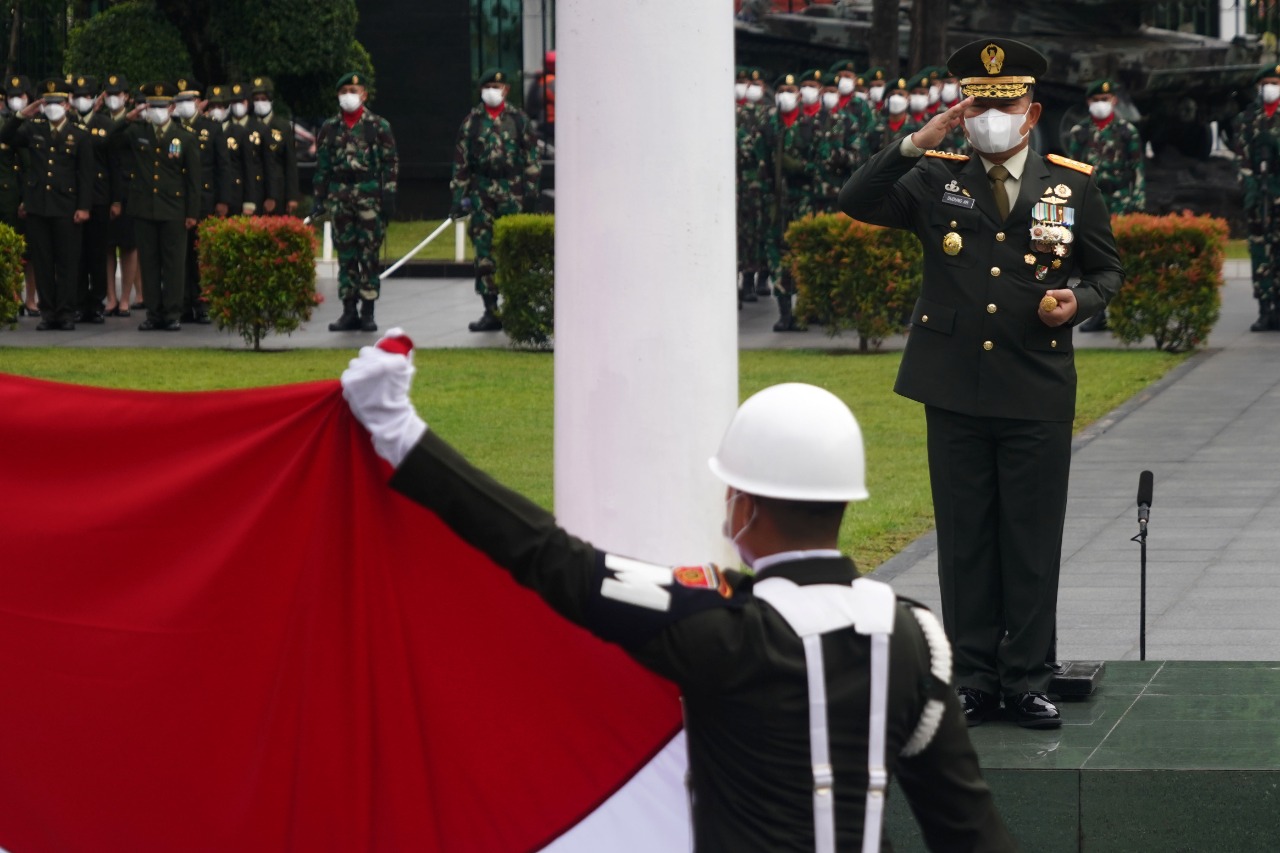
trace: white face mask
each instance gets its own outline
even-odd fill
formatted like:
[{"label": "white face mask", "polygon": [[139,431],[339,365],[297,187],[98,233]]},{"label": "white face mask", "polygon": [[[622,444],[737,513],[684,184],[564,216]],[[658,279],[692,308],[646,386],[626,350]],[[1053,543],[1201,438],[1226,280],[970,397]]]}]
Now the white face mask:
[{"label": "white face mask", "polygon": [[805,86],[800,88],[800,93],[801,101],[806,105],[812,105],[818,103],[820,94],[820,88],[816,86]]},{"label": "white face mask", "polygon": [[[1093,118],[1099,121],[1105,120],[1111,116],[1113,111],[1112,102],[1103,100],[1105,101],[1091,101],[1088,106],[1090,114]],[[1280,86],[1277,86],[1278,93],[1280,93]]]},{"label": "white face mask", "polygon": [[73,104],[76,110],[82,114],[90,112],[93,106],[93,99],[88,97],[78,97],[74,99]]},{"label": "white face mask", "polygon": [[196,116],[196,104],[194,100],[184,100],[174,104],[174,114],[181,119],[190,119]]},{"label": "white face mask", "polygon": [[953,103],[957,100],[959,93],[957,83],[944,83],[941,89],[941,98],[944,103]]},{"label": "white face mask", "polygon": [[354,112],[360,108],[362,101],[359,93],[352,92],[348,92],[337,95],[339,105],[341,110],[348,113]]},{"label": "white face mask", "polygon": [[242,102],[238,102],[231,105],[230,109],[233,116],[237,118],[242,118],[247,115],[248,108],[246,103]]},{"label": "white face mask", "polygon": [[928,104],[932,105],[938,102],[940,94],[940,86],[935,85],[930,87],[928,95]]},{"label": "white face mask", "polygon": [[726,500],[725,518],[722,528],[722,535],[727,539],[738,555],[743,564],[749,567],[753,564],[754,556],[745,550],[739,541],[756,518],[756,511],[754,507],[751,515],[743,526],[736,534],[732,532],[731,528],[733,509],[737,500],[744,495],[740,492],[734,490],[733,494]]},{"label": "white face mask", "polygon": [[778,92],[775,99],[778,109],[784,113],[789,113],[793,111],[797,108],[798,100],[798,94],[794,92]]},{"label": "white face mask", "polygon": [[908,99],[909,110],[914,114],[922,113],[929,106],[929,99],[927,95],[915,94],[911,94]]},{"label": "white face mask", "polygon": [[484,104],[491,109],[495,109],[502,105],[505,99],[504,94],[501,88],[492,87],[488,87],[481,90],[481,98]]},{"label": "white face mask", "polygon": [[881,102],[884,96],[885,89],[884,85],[871,85],[868,90],[869,97],[872,102],[877,104]]},{"label": "white face mask", "polygon": [[1263,84],[1261,87],[1262,98],[1265,103],[1270,104],[1280,100],[1280,84]]},{"label": "white face mask", "polygon": [[865,102],[869,100],[869,96],[868,92],[864,91],[854,92],[854,97],[860,100]]},{"label": "white face mask", "polygon": [[734,90],[735,100],[740,101],[745,100],[748,86],[744,83],[735,83]]},{"label": "white face mask", "polygon": [[847,77],[840,77],[837,81],[837,90],[840,96],[847,96],[852,93],[855,85],[855,78]]},{"label": "white face mask", "polygon": [[756,103],[760,101],[763,97],[764,91],[762,86],[757,84],[751,84],[747,86],[746,93],[746,98],[749,102]]},{"label": "white face mask", "polygon": [[228,115],[228,111],[226,107],[211,107],[209,113],[210,118],[216,122],[221,123],[226,122]]},{"label": "white face mask", "polygon": [[10,110],[16,113],[26,108],[27,104],[27,98],[20,96],[15,96],[7,99],[7,104]]},{"label": "white face mask", "polygon": [[963,119],[971,145],[978,151],[985,154],[999,154],[1010,150],[1020,145],[1028,135],[1020,130],[1028,115],[1024,112],[1011,114],[992,108],[975,117]]},{"label": "white face mask", "polygon": [[124,106],[124,97],[120,95],[108,95],[105,100],[107,107],[112,112],[119,112]]},{"label": "white face mask", "polygon": [[900,114],[906,111],[908,104],[908,97],[898,94],[894,94],[889,96],[887,104],[890,114]]},{"label": "white face mask", "polygon": [[64,105],[51,103],[43,106],[43,114],[49,121],[56,124],[62,121],[66,114],[66,109]]},{"label": "white face mask", "polygon": [[824,108],[829,111],[833,111],[838,105],[840,97],[838,92],[822,92],[821,97],[822,103]]},{"label": "white face mask", "polygon": [[272,102],[269,100],[255,100],[253,103],[253,108],[256,115],[260,117],[264,117],[271,113],[272,109]]},{"label": "white face mask", "polygon": [[147,115],[150,122],[157,126],[163,125],[169,119],[170,113],[168,107],[147,107]]}]

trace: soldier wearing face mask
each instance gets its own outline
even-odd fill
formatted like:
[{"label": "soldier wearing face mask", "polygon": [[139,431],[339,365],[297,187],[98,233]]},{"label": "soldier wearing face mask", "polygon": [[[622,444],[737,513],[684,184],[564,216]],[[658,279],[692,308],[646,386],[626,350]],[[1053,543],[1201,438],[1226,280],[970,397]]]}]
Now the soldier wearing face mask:
[{"label": "soldier wearing face mask", "polygon": [[[1070,131],[1065,141],[1065,152],[1068,157],[1088,163],[1095,168],[1094,179],[1103,194],[1112,215],[1143,212],[1145,208],[1144,143],[1136,127],[1116,114],[1116,86],[1111,80],[1097,80],[1088,86],[1085,93],[1091,120],[1075,125]],[[1096,314],[1078,327],[1081,332],[1103,331],[1107,328],[1105,310]]]},{"label": "soldier wearing face mask", "polygon": [[[1047,70],[1047,60],[1032,47],[1004,37],[965,44],[949,58],[948,67],[958,75],[964,99],[872,158],[841,190],[840,209],[857,220],[914,231],[924,247],[923,279],[895,387],[897,393],[924,404],[945,629],[954,649],[955,682],[967,722],[976,725],[1003,715],[1024,728],[1057,728],[1062,716],[1047,694],[1053,671],[1055,616],[1076,393],[1072,327],[1103,309],[1124,281],[1105,199],[1092,178],[1093,166],[1058,156],[1032,153],[1028,138],[1042,111],[1034,99],[1034,82]],[[976,157],[935,150],[961,122]]]},{"label": "soldier wearing face mask", "polygon": [[[111,130],[125,122],[129,106],[129,84],[124,75],[113,73],[107,75],[103,89],[103,100],[97,115],[107,120],[105,124],[108,134],[108,168],[110,204],[107,234],[107,261],[106,272],[107,288],[106,311],[108,316],[129,317],[131,313],[131,297],[141,300],[141,283],[138,270],[138,258],[133,221],[122,201],[128,197],[128,187],[133,178],[136,165],[132,152],[122,145],[123,140],[111,137]],[[116,293],[117,259],[121,289]]]},{"label": "soldier wearing face mask", "polygon": [[89,219],[92,203],[94,162],[91,136],[68,115],[69,89],[61,79],[48,79],[39,86],[42,98],[10,116],[0,128],[0,142],[28,151],[31,159],[18,215],[26,217],[26,234],[39,297],[41,320],[36,330],[74,330],[79,304],[77,284],[82,240],[82,225]]},{"label": "soldier wearing face mask", "polygon": [[[9,143],[0,143],[0,222],[10,226],[21,235],[25,233],[25,219],[18,214],[22,198],[23,173],[27,167],[27,158],[24,151]],[[5,81],[5,109],[3,114],[5,120],[24,110],[31,101],[32,87],[26,75],[13,75]],[[24,272],[26,291],[23,312],[30,317],[39,316],[34,271],[30,263],[29,250],[24,252]]]},{"label": "soldier wearing face mask", "polygon": [[93,198],[90,216],[83,229],[83,244],[78,278],[79,310],[78,323],[104,324],[108,293],[107,266],[111,194],[110,177],[111,146],[108,139],[113,123],[109,117],[98,111],[101,101],[97,79],[86,75],[72,75],[71,91],[74,120],[90,134],[94,159],[94,175]]},{"label": "soldier wearing face mask", "polygon": [[860,134],[864,134],[873,122],[869,104],[865,79],[858,75],[854,63],[850,60],[843,60],[832,65],[825,80],[836,90],[837,102],[833,111],[847,113]]},{"label": "soldier wearing face mask", "polygon": [[249,88],[245,83],[231,83],[230,90],[229,112],[231,124],[244,130],[243,148],[248,163],[247,167],[251,181],[245,188],[243,214],[252,215],[263,210],[265,199],[273,194],[274,186],[272,174],[266,167],[264,152],[264,135],[252,118],[249,100]]},{"label": "soldier wearing face mask", "polygon": [[1277,226],[1277,210],[1280,206],[1280,117],[1276,114],[1280,101],[1280,65],[1270,65],[1259,70],[1254,78],[1258,96],[1256,102],[1235,118],[1233,147],[1240,162],[1240,177],[1244,192],[1244,212],[1249,231],[1249,244],[1254,294],[1259,304],[1259,317],[1250,327],[1251,331],[1280,331],[1280,230]]},{"label": "soldier wearing face mask", "polygon": [[201,200],[200,154],[198,140],[173,118],[172,103],[177,88],[167,81],[146,84],[146,100],[128,113],[126,123],[113,129],[113,136],[122,139],[135,159],[135,177],[130,186],[128,206],[134,219],[147,317],[139,326],[140,331],[179,331],[185,295],[187,232],[195,228],[199,217]]},{"label": "soldier wearing face mask", "polygon": [[292,123],[274,110],[273,83],[268,77],[254,77],[252,95],[253,117],[250,122],[256,125],[261,137],[264,168],[267,174],[266,183],[267,192],[263,201],[262,213],[278,215],[294,215],[300,199],[294,134]]},{"label": "soldier wearing face mask", "polygon": [[819,165],[818,190],[812,203],[816,213],[830,213],[835,211],[839,190],[848,178],[868,157],[865,136],[856,111],[847,107],[841,108],[841,97],[836,77],[830,77],[821,92],[822,113],[820,117],[821,132],[825,138],[824,156]]},{"label": "soldier wearing face mask", "polygon": [[874,112],[879,113],[884,110],[887,91],[887,80],[885,70],[880,67],[873,67],[862,75],[866,83],[867,101],[869,108]]},{"label": "soldier wearing face mask", "polygon": [[533,125],[526,113],[508,102],[510,75],[499,69],[489,69],[480,76],[480,103],[469,112],[458,130],[450,189],[453,200],[450,214],[455,220],[469,215],[468,227],[475,253],[475,288],[484,305],[482,317],[467,326],[471,332],[486,332],[502,330],[498,313],[498,294],[492,250],[494,221],[504,216],[536,210],[541,167]]},{"label": "soldier wearing face mask", "polygon": [[889,146],[904,135],[913,132],[921,127],[923,123],[911,121],[909,113],[910,98],[909,81],[905,78],[898,78],[889,88],[884,110],[876,114],[876,120],[868,134],[868,146],[871,151],[877,151]]},{"label": "soldier wearing face mask", "polygon": [[736,213],[738,270],[740,277],[739,302],[756,302],[763,288],[763,295],[769,295],[765,241],[767,237],[765,210],[765,199],[768,194],[765,162],[766,158],[761,130],[767,111],[760,103],[763,95],[763,74],[758,68],[742,68],[739,81],[735,86],[735,97],[740,85],[743,98],[735,105],[737,209]]},{"label": "soldier wearing face mask", "polygon": [[800,75],[799,80],[800,103],[802,114],[808,118],[816,118],[822,111],[820,95],[823,84],[823,73],[817,68],[807,70]]},{"label": "soldier wearing face mask", "polygon": [[216,216],[250,215],[256,206],[247,201],[247,192],[256,184],[251,166],[249,131],[231,120],[230,107],[232,93],[230,84],[217,84],[209,88],[206,117],[212,122],[218,151],[215,161],[219,170],[214,186],[215,194],[214,212]]},{"label": "soldier wearing face mask", "polygon": [[[219,193],[218,186],[227,167],[225,148],[217,144],[221,126],[203,114],[204,105],[200,100],[201,90],[198,82],[183,77],[176,81],[177,90],[173,102],[173,116],[187,132],[194,137],[199,150],[200,168],[200,198],[198,222],[214,214]],[[205,301],[202,296],[196,244],[197,240],[197,227],[187,231],[186,279],[183,303],[182,321],[205,325],[211,322]]]},{"label": "soldier wearing face mask", "polygon": [[[938,94],[939,98],[934,113],[943,112],[954,107],[961,98],[959,83],[955,75],[945,67],[939,67],[935,69],[938,75]],[[939,150],[954,153],[964,153],[968,148],[962,124],[951,130],[942,144],[938,146]]]},{"label": "soldier wearing face mask", "polygon": [[908,91],[908,105],[907,109],[909,129],[900,129],[898,133],[913,132],[923,126],[932,116],[930,112],[931,103],[930,98],[931,88],[929,80],[930,71],[926,69],[921,71],[907,81],[906,87]]}]

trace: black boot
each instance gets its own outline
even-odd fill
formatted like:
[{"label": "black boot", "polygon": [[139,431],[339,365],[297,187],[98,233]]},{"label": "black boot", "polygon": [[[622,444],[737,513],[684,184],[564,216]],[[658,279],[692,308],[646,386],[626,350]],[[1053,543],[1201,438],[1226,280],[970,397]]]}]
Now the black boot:
[{"label": "black boot", "polygon": [[482,296],[484,307],[484,312],[478,320],[469,324],[468,329],[473,332],[481,332],[498,331],[502,329],[502,324],[496,315],[498,301],[497,296],[487,294]]},{"label": "black boot", "polygon": [[1079,325],[1078,331],[1083,332],[1093,332],[1106,331],[1108,328],[1107,323],[1106,310],[1104,309],[1091,317]]},{"label": "black boot", "polygon": [[769,284],[769,277],[766,271],[762,270],[757,272],[755,288],[755,291],[758,296],[767,296],[771,295],[771,290]]},{"label": "black boot", "polygon": [[1256,332],[1280,330],[1280,315],[1277,311],[1276,306],[1268,301],[1259,300],[1259,315],[1257,319],[1250,327],[1250,331]]},{"label": "black boot", "polygon": [[779,290],[775,295],[779,308],[779,319],[772,328],[776,332],[800,332],[807,330],[798,324],[792,312],[792,295]]},{"label": "black boot", "polygon": [[757,302],[758,298],[756,290],[756,281],[757,273],[753,271],[744,271],[742,274],[742,284],[739,293],[740,302]]},{"label": "black boot", "polygon": [[362,298],[360,302],[360,330],[366,332],[372,332],[377,331],[377,325],[375,321],[375,301]]},{"label": "black boot", "polygon": [[360,329],[361,323],[356,307],[357,301],[356,297],[350,297],[343,300],[344,310],[340,318],[335,322],[329,324],[330,332],[347,331],[354,331]]}]

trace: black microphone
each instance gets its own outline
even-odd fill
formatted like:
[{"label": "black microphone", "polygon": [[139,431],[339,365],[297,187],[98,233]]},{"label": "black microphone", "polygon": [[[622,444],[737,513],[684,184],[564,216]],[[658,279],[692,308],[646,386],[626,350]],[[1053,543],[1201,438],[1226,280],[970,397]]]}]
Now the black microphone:
[{"label": "black microphone", "polygon": [[1153,493],[1153,475],[1151,471],[1145,470],[1140,473],[1137,498],[1139,524],[1144,527],[1148,523]]}]

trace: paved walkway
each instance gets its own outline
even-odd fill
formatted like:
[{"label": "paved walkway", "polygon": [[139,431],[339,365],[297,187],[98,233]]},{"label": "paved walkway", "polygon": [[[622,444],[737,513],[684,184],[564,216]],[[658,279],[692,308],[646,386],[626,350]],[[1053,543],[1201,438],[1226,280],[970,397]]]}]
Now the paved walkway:
[{"label": "paved walkway", "polygon": [[[1138,658],[1139,548],[1128,539],[1137,532],[1135,500],[1138,473],[1146,468],[1154,472],[1155,487],[1148,545],[1148,659],[1228,660],[1280,660],[1280,568],[1280,334],[1250,334],[1247,329],[1255,314],[1246,263],[1228,262],[1222,317],[1203,351],[1160,383],[1101,420],[1076,441],[1069,499],[1059,611],[1059,647],[1063,658],[1130,659]],[[387,284],[377,312],[381,326],[403,325],[420,347],[489,347],[508,344],[503,333],[471,334],[465,327],[481,310],[469,279],[396,279]],[[136,332],[140,316],[108,319],[106,326],[81,326],[73,333],[36,333],[34,319],[23,319],[17,332],[0,332],[0,346],[138,347],[143,346],[243,348],[239,338],[209,327],[185,326],[180,333]],[[777,307],[764,298],[740,311],[740,344],[743,349],[811,348],[856,350],[857,338],[829,338],[820,331],[780,335],[771,331]],[[927,534],[877,571],[902,593],[938,606],[933,537]],[[350,348],[372,339],[359,333],[331,334],[325,326],[339,312],[333,280],[320,282],[326,301],[312,322],[291,336],[268,339],[266,347]],[[1078,334],[1079,347],[1118,347],[1106,334]],[[902,348],[901,338],[885,342],[886,349]]]}]

